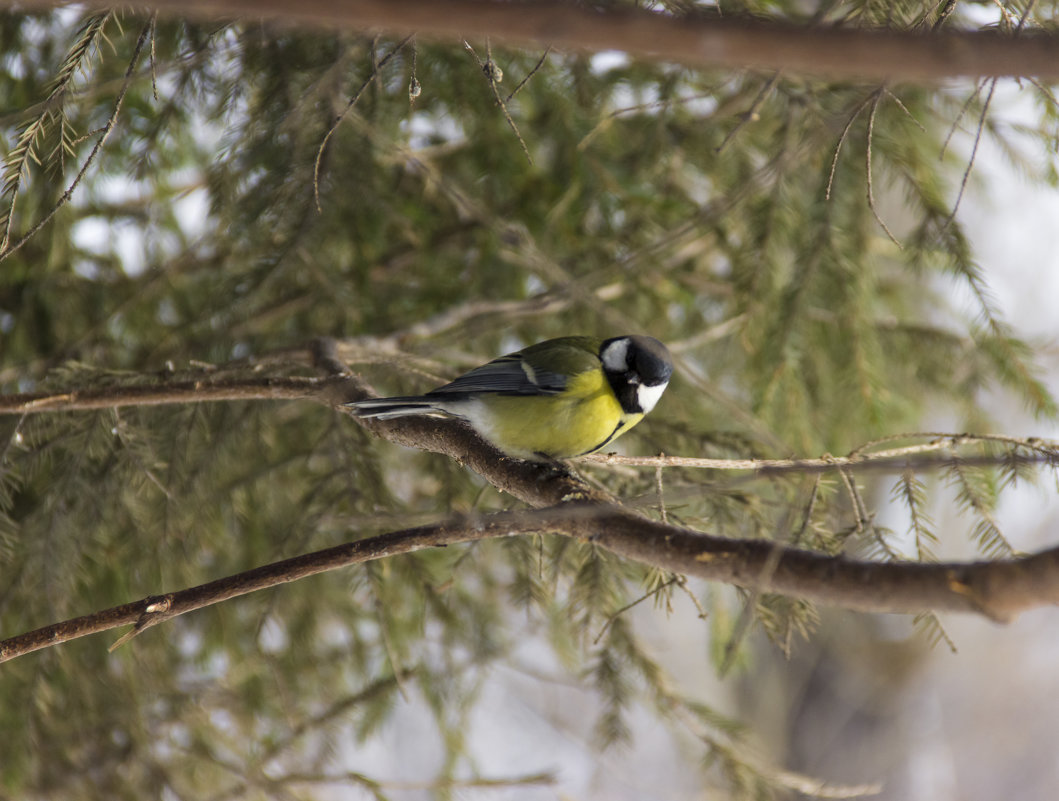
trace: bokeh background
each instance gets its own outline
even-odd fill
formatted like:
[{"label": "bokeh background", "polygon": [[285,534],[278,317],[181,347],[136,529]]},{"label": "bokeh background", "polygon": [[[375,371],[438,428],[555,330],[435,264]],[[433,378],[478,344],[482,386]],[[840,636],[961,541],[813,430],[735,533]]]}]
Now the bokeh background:
[{"label": "bokeh background", "polygon": [[[623,56],[504,49],[484,41],[436,43],[259,21],[209,22],[72,8],[0,16],[0,224],[0,391],[8,393],[314,372],[304,345],[316,336],[335,336],[379,392],[419,392],[495,355],[556,334],[647,332],[668,342],[679,359],[677,376],[656,413],[619,444],[628,453],[777,458],[845,453],[881,437],[922,430],[1053,437],[1056,364],[1056,104],[1050,88],[1032,81],[959,81],[927,86],[706,71]],[[106,634],[35,653],[0,666],[0,795],[9,798],[773,798],[875,796],[887,799],[1053,799],[1057,790],[1056,612],[1041,609],[1004,628],[975,618],[869,617],[672,577],[582,544],[543,535],[428,551],[328,574],[204,610],[151,630],[111,654]],[[0,417],[0,633],[6,635],[329,545],[514,502],[450,460],[373,440],[347,417],[311,403],[248,401]],[[654,515],[724,536],[777,538],[826,552],[876,559],[995,558],[1054,545],[1056,478],[1046,468],[943,469],[921,475],[912,501],[900,475],[858,477],[865,519],[837,476],[763,479],[681,470],[641,471],[582,464],[585,475]],[[812,9],[816,22],[915,29],[938,15],[932,4],[847,2]],[[1025,7],[960,3],[947,24],[1013,30]],[[799,21],[804,11],[769,1],[719,9]],[[718,13],[712,4],[657,4],[665,13]],[[1053,26],[1053,3],[1029,10],[1030,27]]]}]

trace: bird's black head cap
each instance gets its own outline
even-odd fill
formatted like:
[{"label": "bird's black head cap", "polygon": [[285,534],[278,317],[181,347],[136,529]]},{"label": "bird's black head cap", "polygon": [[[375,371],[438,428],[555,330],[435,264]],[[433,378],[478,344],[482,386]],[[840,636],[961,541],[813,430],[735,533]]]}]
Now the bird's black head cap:
[{"label": "bird's black head cap", "polygon": [[640,335],[629,335],[607,339],[602,344],[599,353],[607,378],[626,413],[645,413],[651,410],[670,379],[673,369],[671,357],[665,345],[652,337]]}]

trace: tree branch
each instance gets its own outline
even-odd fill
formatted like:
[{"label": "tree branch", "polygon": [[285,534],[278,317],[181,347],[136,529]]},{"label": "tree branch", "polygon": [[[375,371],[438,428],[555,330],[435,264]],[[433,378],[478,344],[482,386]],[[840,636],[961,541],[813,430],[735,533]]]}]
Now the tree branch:
[{"label": "tree branch", "polygon": [[[375,349],[363,339],[342,342],[324,338],[308,345],[279,352],[285,361],[317,365],[328,377],[212,377],[208,374],[197,380],[161,380],[153,384],[116,385],[76,390],[0,395],[0,416],[187,403],[257,400],[310,400],[339,409],[348,401],[374,397],[373,391],[341,362],[344,353]],[[816,474],[842,469],[898,472],[958,466],[986,466],[1028,464],[1056,464],[1059,460],[1059,443],[1034,437],[935,432],[909,432],[865,445],[844,456],[776,459],[726,459],[672,455],[652,456],[628,456],[616,454],[589,454],[580,461],[627,466],[661,468],[693,468],[748,472],[761,476],[787,473]],[[378,436],[396,443],[447,455],[467,465],[498,486],[534,506],[551,505],[572,493],[582,495],[588,489],[578,481],[573,486],[560,482],[555,492],[524,494],[523,478],[541,487],[552,468],[507,458],[457,420],[427,417],[412,417],[395,420],[357,419],[358,423]],[[1001,454],[956,454],[960,446],[992,444],[1008,448]],[[866,450],[886,441],[924,439],[930,441],[880,450]],[[513,471],[521,477],[513,484],[496,484]],[[393,349],[392,337],[381,337],[378,343],[390,353]],[[529,465],[526,473],[520,473],[517,465]]]},{"label": "tree branch", "polygon": [[[553,2],[514,3],[490,0],[304,0],[150,0],[144,5],[173,14],[215,18],[219,16],[277,19],[320,26],[380,30],[395,34],[459,41],[464,37],[490,37],[520,47],[548,46],[583,51],[620,50],[636,57],[724,69],[778,70],[847,79],[855,76],[875,81],[928,80],[974,76],[1059,78],[1059,39],[1053,34],[981,32],[928,31],[905,32],[829,27],[807,27],[786,23],[704,16],[677,16],[627,8],[598,12],[577,4]],[[59,5],[45,0],[17,3],[22,8]]]},{"label": "tree branch", "polygon": [[[0,661],[89,634],[133,623],[135,627],[123,640],[172,617],[244,594],[338,568],[431,547],[542,531],[592,542],[619,555],[673,572],[737,585],[757,592],[778,593],[866,612],[915,613],[923,610],[973,612],[1008,622],[1023,610],[1059,602],[1059,547],[1023,558],[985,562],[938,564],[854,561],[784,546],[772,541],[727,539],[644,518],[574,476],[549,465],[507,458],[458,420],[410,416],[393,420],[357,419],[361,425],[389,441],[450,456],[538,511],[500,513],[394,532],[288,559],[167,595],[151,597],[35,630],[0,642]],[[79,391],[0,396],[0,413],[23,415],[51,411],[203,401],[263,399],[308,399],[337,408],[346,401],[370,397],[369,387],[347,372],[338,355],[341,345],[324,338],[297,352],[330,376],[323,378],[233,378],[110,387]],[[851,469],[859,458],[870,464],[873,454],[855,452],[844,459],[820,459],[814,469]],[[1048,444],[1036,440],[984,437],[1044,454]],[[893,448],[887,457],[908,456],[923,447]],[[951,445],[966,441],[969,435],[941,435]],[[1011,454],[996,460],[1011,462]]]},{"label": "tree branch", "polygon": [[996,621],[1009,621],[1026,609],[1059,604],[1059,548],[1016,559],[967,563],[885,563],[854,561],[781,546],[769,541],[726,539],[643,518],[614,504],[591,500],[561,504],[534,511],[504,512],[393,532],[283,560],[177,592],[147,598],[40,628],[0,642],[0,662],[77,638],[131,624],[136,627],[115,644],[120,645],[139,632],[180,615],[239,596],[331,570],[429,548],[479,540],[543,532],[590,541],[621,556],[681,574],[737,585],[758,592],[779,593],[864,612],[913,613],[925,610],[980,613]]},{"label": "tree branch", "polygon": [[[1059,461],[1059,443],[1034,437],[1020,438],[995,435],[957,434],[929,434],[907,433],[898,438],[903,439],[930,438],[930,442],[874,451],[865,451],[863,446],[845,456],[826,456],[815,458],[760,459],[729,459],[672,455],[648,456],[629,456],[612,453],[596,453],[578,457],[582,461],[631,467],[678,468],[691,468],[730,471],[749,471],[756,475],[763,476],[788,473],[817,474],[838,470],[854,469],[859,472],[871,470],[881,472],[923,471],[928,469],[962,466],[986,466],[1036,464],[1057,465]],[[985,443],[1001,443],[1009,450],[999,454],[958,454],[956,450],[965,445],[981,445]]]},{"label": "tree branch", "polygon": [[305,399],[317,396],[338,379],[324,379],[309,377],[252,377],[244,379],[164,381],[149,385],[119,385],[78,390],[0,395],[0,415],[31,414],[47,412],[78,411],[129,406],[141,406],[224,401],[275,399]]}]

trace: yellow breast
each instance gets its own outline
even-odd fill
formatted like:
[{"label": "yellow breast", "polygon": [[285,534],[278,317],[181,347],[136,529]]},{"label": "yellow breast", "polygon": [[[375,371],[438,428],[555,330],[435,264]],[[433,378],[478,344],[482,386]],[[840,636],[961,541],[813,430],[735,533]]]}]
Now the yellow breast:
[{"label": "yellow breast", "polygon": [[602,371],[596,370],[574,376],[563,393],[554,396],[520,397],[498,395],[482,396],[472,422],[481,433],[506,453],[524,458],[543,455],[555,458],[566,458],[592,452],[601,448],[639,422],[643,415],[625,415]]}]

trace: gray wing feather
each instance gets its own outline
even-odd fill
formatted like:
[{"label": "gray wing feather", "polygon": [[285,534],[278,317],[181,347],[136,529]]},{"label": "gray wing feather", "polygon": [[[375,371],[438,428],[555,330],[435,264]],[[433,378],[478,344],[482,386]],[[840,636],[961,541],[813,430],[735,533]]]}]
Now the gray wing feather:
[{"label": "gray wing feather", "polygon": [[565,388],[567,380],[565,375],[539,370],[534,370],[515,354],[499,358],[472,370],[440,388],[431,391],[427,396],[484,392],[515,395],[546,395],[557,394]]}]

